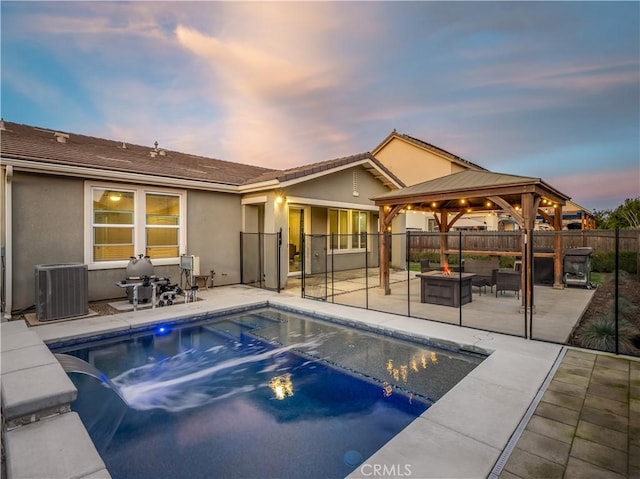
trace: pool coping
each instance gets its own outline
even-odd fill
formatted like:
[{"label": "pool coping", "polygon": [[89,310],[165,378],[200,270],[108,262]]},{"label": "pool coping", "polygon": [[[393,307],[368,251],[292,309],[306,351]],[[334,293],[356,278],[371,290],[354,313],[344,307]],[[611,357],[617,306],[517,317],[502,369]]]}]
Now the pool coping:
[{"label": "pool coping", "polygon": [[[349,323],[386,334],[417,336],[423,339],[491,353],[482,363],[423,414],[351,473],[350,478],[379,476],[456,477],[487,477],[545,380],[561,350],[562,346],[424,320],[304,299],[295,296],[237,286],[214,289],[201,295],[203,301],[109,316],[100,316],[31,328],[45,344],[101,335],[120,334],[129,330],[151,327],[155,324],[219,312],[271,305],[289,308],[318,317],[337,317]],[[6,464],[16,466],[9,456]],[[99,477],[109,477],[105,469]],[[10,431],[4,438],[9,441]]]}]

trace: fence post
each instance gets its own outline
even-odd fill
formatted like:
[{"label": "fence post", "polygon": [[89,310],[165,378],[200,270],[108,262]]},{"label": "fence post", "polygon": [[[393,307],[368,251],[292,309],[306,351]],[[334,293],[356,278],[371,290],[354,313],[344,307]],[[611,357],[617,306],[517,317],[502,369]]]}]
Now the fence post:
[{"label": "fence post", "polygon": [[410,247],[410,235],[411,231],[407,230],[405,235],[406,237],[406,254],[407,276],[407,316],[411,318],[410,307],[410,278],[411,273],[410,266],[411,262]]},{"label": "fence post", "polygon": [[300,236],[301,238],[301,255],[300,259],[301,263],[301,298],[305,298],[305,287],[306,265],[306,235],[303,230]]},{"label": "fence post", "polygon": [[368,232],[365,232],[365,309],[369,309],[368,304],[369,306],[368,298],[369,294],[368,279],[368,269],[369,265],[368,258],[369,253],[368,244],[369,239],[368,236]]},{"label": "fence post", "polygon": [[264,273],[263,264],[263,233],[258,233],[258,245],[259,267],[259,282],[260,288],[263,288]]},{"label": "fence post", "polygon": [[244,284],[244,236],[243,232],[240,232],[240,284]]},{"label": "fence post", "polygon": [[[529,337],[533,340],[533,324],[534,300],[534,276],[535,272],[534,255],[535,250],[533,246],[534,242],[534,229],[529,230],[530,234],[531,244],[529,250],[529,263],[531,266],[530,270],[529,285],[530,292],[529,309]],[[525,315],[526,313],[526,307],[525,309]]]},{"label": "fence post", "polygon": [[527,321],[528,297],[527,293],[528,283],[528,277],[527,272],[529,264],[528,262],[529,258],[528,250],[530,246],[528,243],[528,230],[524,229],[522,233],[524,235],[523,239],[524,247],[522,262],[522,270],[521,274],[523,285],[522,292],[523,296],[524,310],[524,319],[525,339],[530,338]]},{"label": "fence post", "polygon": [[615,274],[614,307],[615,329],[615,351],[616,355],[619,354],[619,313],[618,309],[619,295],[619,228],[616,226],[615,233]]},{"label": "fence post", "polygon": [[280,228],[277,234],[277,247],[276,256],[277,266],[276,270],[277,278],[277,292],[280,293],[281,289],[281,260],[282,238],[282,228]]},{"label": "fence post", "polygon": [[462,230],[458,230],[459,238],[458,237],[459,243],[458,253],[459,259],[458,258],[459,270],[459,279],[458,283],[459,291],[458,291],[460,303],[459,304],[459,326],[462,326],[463,322],[462,311],[462,289],[463,291],[462,284],[463,267],[462,248]]},{"label": "fence post", "polygon": [[334,289],[334,278],[333,274],[334,270],[333,265],[334,267],[334,246],[333,248],[334,242],[334,234],[339,242],[339,237],[336,233],[331,233],[330,238],[330,249],[325,251],[325,301],[328,297],[328,254],[331,250],[331,264],[332,268],[331,275],[331,284],[332,288],[331,301],[334,301],[333,293]]}]

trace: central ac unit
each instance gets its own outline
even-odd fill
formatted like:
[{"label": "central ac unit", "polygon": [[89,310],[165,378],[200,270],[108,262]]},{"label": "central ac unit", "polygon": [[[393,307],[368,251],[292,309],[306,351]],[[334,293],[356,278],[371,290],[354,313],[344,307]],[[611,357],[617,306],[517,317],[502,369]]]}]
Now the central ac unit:
[{"label": "central ac unit", "polygon": [[35,303],[37,319],[41,321],[49,321],[88,314],[88,265],[72,263],[73,264],[59,264],[37,265],[35,271],[36,293]]}]

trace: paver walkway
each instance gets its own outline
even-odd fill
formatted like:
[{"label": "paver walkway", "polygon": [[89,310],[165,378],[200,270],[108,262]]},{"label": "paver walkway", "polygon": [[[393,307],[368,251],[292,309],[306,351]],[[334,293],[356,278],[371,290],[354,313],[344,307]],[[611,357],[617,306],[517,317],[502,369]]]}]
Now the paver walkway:
[{"label": "paver walkway", "polygon": [[503,479],[516,478],[640,478],[640,361],[620,357],[569,349],[499,477]]}]

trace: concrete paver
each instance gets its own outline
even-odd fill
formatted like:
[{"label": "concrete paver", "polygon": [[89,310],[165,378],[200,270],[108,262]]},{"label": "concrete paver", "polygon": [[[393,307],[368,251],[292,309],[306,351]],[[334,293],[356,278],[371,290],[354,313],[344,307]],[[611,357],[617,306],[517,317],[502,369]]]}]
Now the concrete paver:
[{"label": "concrete paver", "polygon": [[[535,414],[534,414],[528,424],[527,430],[535,432],[549,438],[569,444],[572,442],[575,432],[575,425],[567,425],[560,421],[551,419]],[[571,410],[565,409],[567,411]]]},{"label": "concrete paver", "polygon": [[70,404],[77,397],[77,390],[67,375],[58,364],[46,364],[36,367],[17,371],[2,375],[2,398],[3,414],[6,419],[14,419],[32,414],[38,411],[53,409]]},{"label": "concrete paver", "polygon": [[7,457],[7,475],[11,478],[47,478],[56,479],[94,477],[106,478],[110,477],[101,458],[96,451],[91,440],[78,415],[70,412],[42,420],[29,425],[20,427],[5,433],[5,441]]},{"label": "concrete paver", "polygon": [[565,469],[562,465],[531,453],[523,449],[516,447],[511,455],[509,460],[506,465],[504,470],[510,477],[525,478],[535,478],[562,479]]},{"label": "concrete paver", "polygon": [[575,434],[576,436],[592,442],[596,442],[613,448],[622,451],[627,451],[628,445],[628,436],[627,431],[618,431],[606,428],[584,421],[580,421]]},{"label": "concrete paver", "polygon": [[555,421],[555,422],[575,427],[578,423],[580,412],[560,406],[549,403],[540,402],[536,411],[536,415],[542,417]]},{"label": "concrete paver", "polygon": [[556,463],[562,464],[567,461],[571,447],[571,443],[555,439],[529,430],[525,430],[519,440],[518,447],[531,453]]},{"label": "concrete paver", "polygon": [[599,478],[614,479],[640,477],[640,400],[635,398],[634,382],[640,378],[635,372],[640,370],[640,361],[634,358],[612,356],[605,353],[588,352],[569,349],[514,449],[499,477],[504,479],[561,477],[565,479],[574,478]]},{"label": "concrete paver", "polygon": [[575,457],[570,457],[564,475],[564,479],[627,479],[626,475],[619,474],[613,471],[601,468],[591,463],[583,461]]}]

